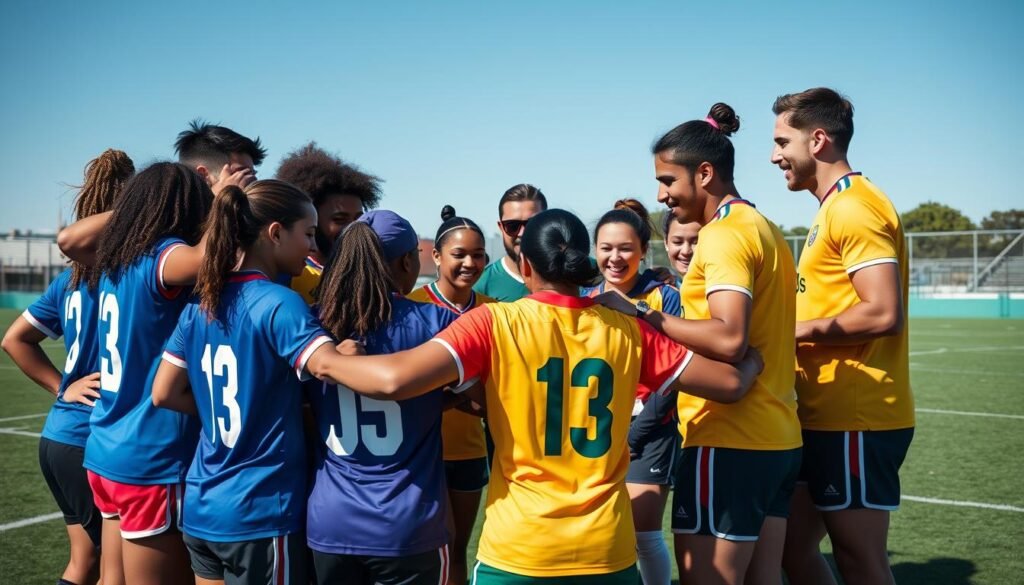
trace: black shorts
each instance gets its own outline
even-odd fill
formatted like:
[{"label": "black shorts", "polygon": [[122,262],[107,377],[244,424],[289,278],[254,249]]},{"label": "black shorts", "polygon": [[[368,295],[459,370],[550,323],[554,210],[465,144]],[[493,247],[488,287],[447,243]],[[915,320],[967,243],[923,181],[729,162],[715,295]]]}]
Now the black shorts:
[{"label": "black shorts", "polygon": [[211,580],[223,580],[226,585],[277,585],[281,583],[305,585],[308,581],[306,538],[302,532],[282,536],[235,542],[213,542],[184,534],[183,538],[191,559],[192,570],[199,577]]},{"label": "black shorts", "polygon": [[680,450],[680,437],[675,424],[668,423],[660,427],[657,434],[644,444],[639,458],[631,460],[626,477],[626,483],[655,485],[672,485]]},{"label": "black shorts", "polygon": [[764,519],[769,516],[788,518],[791,496],[800,467],[801,449],[771,451],[702,447],[689,447],[682,450],[675,483],[672,507],[672,528],[674,533],[709,535],[732,541],[757,541]]},{"label": "black shorts", "polygon": [[44,437],[39,441],[39,455],[40,467],[45,480],[59,508],[63,514],[65,523],[69,525],[81,524],[96,547],[101,545],[102,516],[96,507],[86,471],[83,466],[84,448],[51,440]]},{"label": "black shorts", "polygon": [[803,431],[804,455],[799,481],[807,483],[812,500],[818,509],[825,512],[852,509],[896,510],[900,502],[899,470],[905,458],[914,434],[914,428],[884,431]]},{"label": "black shorts", "polygon": [[449,559],[447,545],[441,548],[418,554],[399,557],[390,557],[351,555],[341,555],[312,550],[317,585],[330,585],[341,583],[352,585],[434,585],[446,583],[448,579]]},{"label": "black shorts", "polygon": [[489,478],[488,461],[486,457],[462,460],[444,460],[447,489],[455,491],[466,492],[477,492],[482,490],[488,483]]}]

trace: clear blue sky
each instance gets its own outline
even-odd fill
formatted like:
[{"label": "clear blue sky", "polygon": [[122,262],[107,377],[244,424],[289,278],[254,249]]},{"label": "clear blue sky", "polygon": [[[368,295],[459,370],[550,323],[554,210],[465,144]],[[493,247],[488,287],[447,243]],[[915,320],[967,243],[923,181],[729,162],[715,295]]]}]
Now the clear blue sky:
[{"label": "clear blue sky", "polygon": [[773,117],[769,108],[776,95],[821,84],[847,93],[857,107],[850,161],[886,190],[901,211],[932,199],[960,208],[976,221],[992,210],[1024,206],[1018,191],[1024,152],[1021,145],[1024,4],[1017,2],[887,2],[798,2],[464,2],[435,5],[422,2],[244,2],[5,2],[0,30],[0,228],[53,229],[60,209],[69,214],[72,192],[65,184],[80,181],[83,164],[108,146],[126,150],[139,166],[173,156],[172,141],[192,117],[201,117],[263,140],[270,151],[259,176],[271,177],[282,155],[311,139],[385,180],[383,206],[404,214],[424,236],[435,232],[444,203],[488,226],[494,226],[497,199],[506,188],[521,181],[540,185],[553,205],[576,211],[590,224],[620,196],[632,195],[657,208],[649,145],[661,134],[683,120],[703,118],[712,102],[728,101],[743,118],[736,137],[738,188],[777,224],[808,225],[816,208],[810,194],[787,192],[780,172],[769,163]]}]

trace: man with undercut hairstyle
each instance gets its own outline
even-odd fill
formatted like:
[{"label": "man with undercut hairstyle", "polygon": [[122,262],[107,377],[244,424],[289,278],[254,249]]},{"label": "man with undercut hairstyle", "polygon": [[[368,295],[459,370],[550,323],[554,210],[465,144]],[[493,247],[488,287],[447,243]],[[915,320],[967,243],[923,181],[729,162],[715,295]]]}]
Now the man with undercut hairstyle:
[{"label": "man with undercut hairstyle", "polygon": [[821,204],[799,257],[796,314],[798,415],[803,429],[804,450],[802,466],[788,521],[783,567],[793,585],[836,583],[818,547],[827,529],[837,565],[846,585],[894,583],[887,556],[887,538],[890,512],[897,509],[900,501],[899,472],[914,434],[914,406],[909,377],[908,330],[906,315],[908,296],[908,255],[900,217],[888,197],[861,173],[852,171],[846,153],[853,134],[853,107],[848,99],[826,87],[780,96],[772,107],[776,117],[771,161],[782,169],[790,191],[809,190]]},{"label": "man with undercut hairstyle", "polygon": [[178,135],[175,146],[180,162],[196,170],[216,194],[225,186],[232,184],[243,188],[256,179],[255,167],[259,166],[265,157],[266,151],[262,146],[258,137],[254,140],[240,134],[226,127],[210,124],[198,119],[191,122],[189,128]]}]

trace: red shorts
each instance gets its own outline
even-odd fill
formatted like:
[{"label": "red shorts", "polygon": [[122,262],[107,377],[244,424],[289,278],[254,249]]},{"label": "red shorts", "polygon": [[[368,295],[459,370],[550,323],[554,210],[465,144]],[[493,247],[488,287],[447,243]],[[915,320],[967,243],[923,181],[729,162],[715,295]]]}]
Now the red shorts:
[{"label": "red shorts", "polygon": [[121,483],[98,475],[91,471],[87,471],[89,483],[92,489],[96,506],[105,519],[119,518],[122,537],[126,539],[135,539],[158,535],[177,525],[181,515],[181,501],[183,489],[182,484],[137,485]]}]

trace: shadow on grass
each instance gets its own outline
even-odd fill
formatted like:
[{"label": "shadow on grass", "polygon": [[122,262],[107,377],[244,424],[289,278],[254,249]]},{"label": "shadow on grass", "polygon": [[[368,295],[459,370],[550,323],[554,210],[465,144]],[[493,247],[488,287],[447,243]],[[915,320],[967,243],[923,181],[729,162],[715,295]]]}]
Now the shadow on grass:
[{"label": "shadow on grass", "polygon": [[[977,573],[976,566],[971,560],[952,558],[935,558],[923,563],[915,562],[902,562],[892,565],[892,572],[897,585],[972,585],[971,577]],[[826,553],[825,558],[833,570],[839,584],[843,583],[838,575],[833,556]],[[679,580],[672,579],[672,585],[679,585]]]}]

